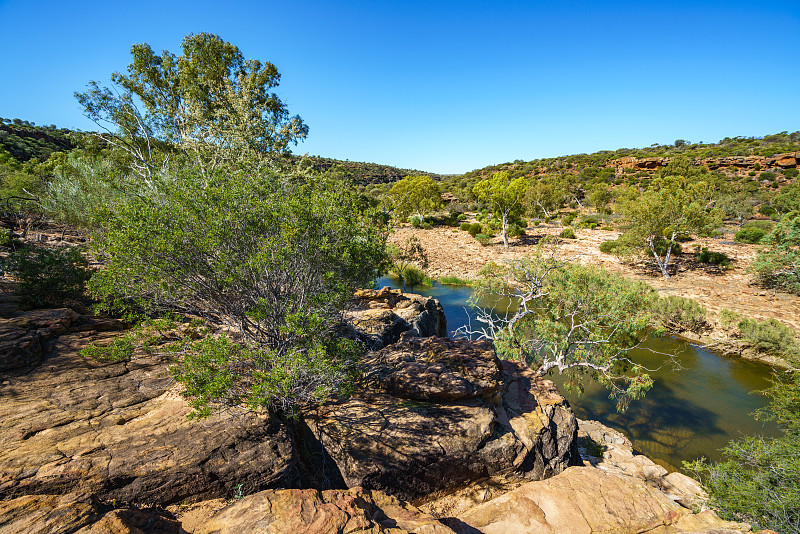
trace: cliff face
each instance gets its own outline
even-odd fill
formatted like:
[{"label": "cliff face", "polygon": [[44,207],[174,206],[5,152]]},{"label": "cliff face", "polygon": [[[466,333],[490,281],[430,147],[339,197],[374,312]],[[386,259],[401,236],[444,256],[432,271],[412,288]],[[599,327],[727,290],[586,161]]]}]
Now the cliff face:
[{"label": "cliff face", "polygon": [[[693,163],[699,166],[705,166],[712,170],[729,168],[749,171],[758,169],[762,170],[796,168],[800,165],[800,152],[791,152],[767,157],[763,156],[733,156],[713,158],[695,159]],[[623,169],[652,170],[668,165],[673,158],[663,157],[637,158],[633,157],[623,157],[610,162],[611,166],[616,168],[616,172],[622,172]]]}]

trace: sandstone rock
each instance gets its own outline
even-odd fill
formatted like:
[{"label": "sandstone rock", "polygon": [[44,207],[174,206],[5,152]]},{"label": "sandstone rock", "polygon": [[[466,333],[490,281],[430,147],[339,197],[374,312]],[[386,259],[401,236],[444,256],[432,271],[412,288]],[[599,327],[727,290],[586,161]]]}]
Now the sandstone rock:
[{"label": "sandstone rock", "polygon": [[[375,366],[374,372],[367,374],[367,389],[355,397],[340,403],[320,407],[304,415],[308,430],[306,445],[313,455],[329,454],[327,468],[331,485],[378,489],[410,501],[426,499],[490,476],[515,475],[538,479],[558,473],[577,459],[575,417],[551,382],[541,379],[523,365],[498,360],[489,345],[441,338],[429,338],[422,340],[406,340],[369,357]],[[448,392],[451,385],[458,394]],[[419,384],[411,380],[418,376]]]},{"label": "sandstone rock", "polygon": [[44,341],[64,332],[78,319],[78,314],[71,309],[64,308],[60,309],[33,310],[11,318],[0,318],[0,371],[6,371],[34,366],[40,363],[42,357]]},{"label": "sandstone rock", "polygon": [[721,532],[748,532],[749,526],[722,521],[711,513],[698,517],[674,503],[662,493],[638,480],[607,473],[599,469],[588,467],[571,467],[564,472],[547,480],[528,483],[504,495],[469,510],[445,521],[458,533],[506,534],[547,532],[576,534],[597,532],[630,533],[656,532],[660,534],[684,532]]},{"label": "sandstone rock", "polygon": [[30,495],[8,500],[0,500],[0,534],[16,534],[20,533],[37,534],[62,534],[73,533],[85,526],[93,524],[101,515],[95,502],[87,496],[83,495],[69,494],[65,495]]},{"label": "sandstone rock", "polygon": [[184,500],[190,501],[232,495],[234,487],[241,483],[248,493],[271,487],[297,487],[299,476],[293,439],[287,426],[254,414],[221,414],[202,421],[187,421],[189,409],[185,400],[171,391],[170,362],[158,356],[138,357],[131,362],[103,363],[81,357],[77,351],[98,336],[90,332],[63,335],[53,342],[53,349],[40,366],[26,373],[21,371],[7,373],[0,388],[0,465],[0,497],[15,497],[27,494],[58,494],[76,491],[92,493],[102,500],[161,505]]},{"label": "sandstone rock", "polygon": [[297,533],[319,534],[356,533],[387,533],[400,534],[412,532],[420,534],[452,534],[452,530],[416,508],[382,493],[355,488],[350,490],[267,490],[244,498],[218,511],[192,531],[196,534],[237,534],[248,532],[268,534]]},{"label": "sandstone rock", "polygon": [[356,292],[353,308],[346,313],[347,331],[344,335],[364,341],[370,349],[379,349],[399,341],[402,334],[408,332],[410,336],[422,337],[437,336],[442,337],[447,335],[446,318],[441,304],[435,299],[418,295],[405,293],[385,287],[380,290],[363,289]]},{"label": "sandstone rock", "polygon": [[708,496],[697,481],[679,472],[672,472],[663,477],[662,488],[670,495],[674,495],[678,503],[690,509],[701,506],[706,500]]}]

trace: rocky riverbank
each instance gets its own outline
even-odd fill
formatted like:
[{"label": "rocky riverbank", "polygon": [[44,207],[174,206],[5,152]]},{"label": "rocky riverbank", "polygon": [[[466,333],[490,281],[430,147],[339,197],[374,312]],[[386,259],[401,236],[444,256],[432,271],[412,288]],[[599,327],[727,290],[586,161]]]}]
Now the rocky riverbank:
[{"label": "rocky riverbank", "polygon": [[[93,342],[104,343],[119,335],[123,323],[85,316],[68,309],[21,311],[4,301],[0,323],[0,365],[4,365],[0,394],[0,533],[25,532],[395,532],[708,532],[747,532],[747,526],[722,522],[710,513],[692,514],[689,500],[662,469],[632,452],[620,452],[625,439],[603,427],[579,424],[555,386],[519,364],[498,360],[490,345],[442,338],[444,316],[436,300],[384,290],[360,293],[350,323],[356,336],[375,347],[361,362],[363,378],[352,397],[305,410],[300,420],[286,421],[255,413],[217,414],[201,422],[186,419],[190,409],[173,384],[166,357],[141,355],[124,362],[102,362],[81,356],[79,349]],[[582,460],[578,450],[579,432],[609,445],[601,458]]]}]

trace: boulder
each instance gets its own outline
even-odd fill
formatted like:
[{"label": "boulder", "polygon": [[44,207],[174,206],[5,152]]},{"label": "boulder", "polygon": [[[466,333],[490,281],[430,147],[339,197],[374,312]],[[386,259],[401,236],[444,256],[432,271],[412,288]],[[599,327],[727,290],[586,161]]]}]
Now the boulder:
[{"label": "boulder", "polygon": [[547,480],[528,483],[501,496],[461,513],[456,517],[443,520],[459,533],[506,534],[549,532],[579,534],[597,532],[611,532],[621,534],[651,533],[668,534],[684,532],[731,534],[751,531],[749,525],[724,521],[710,513],[697,517],[673,502],[662,493],[643,482],[590,467],[571,467],[562,473]]},{"label": "boulder", "polygon": [[576,437],[577,424],[568,404],[552,383],[537,376],[524,365],[498,360],[489,343],[443,338],[411,338],[369,355],[363,363],[364,381],[357,395],[344,401],[319,407],[303,414],[307,429],[304,444],[310,457],[318,458],[328,475],[326,483],[334,487],[362,487],[381,490],[413,502],[420,502],[486,477],[503,475],[538,479],[554,475],[578,460]]},{"label": "boulder", "polygon": [[397,342],[404,333],[408,336],[424,337],[437,336],[442,337],[447,335],[447,323],[443,309],[438,300],[418,295],[405,293],[385,287],[379,290],[364,289],[356,292],[352,307],[346,314],[345,335],[362,341],[371,349],[376,350]]},{"label": "boulder", "polygon": [[87,331],[62,335],[49,343],[53,346],[39,367],[32,370],[5,373],[0,390],[0,499],[32,494],[64,494],[77,491],[94,494],[101,500],[145,504],[165,504],[231,495],[240,483],[247,493],[273,487],[297,487],[299,480],[296,452],[290,430],[283,424],[254,413],[221,413],[202,421],[188,421],[189,406],[173,387],[169,360],[160,356],[143,356],[123,362],[100,362],[80,356],[80,348],[109,334]]}]

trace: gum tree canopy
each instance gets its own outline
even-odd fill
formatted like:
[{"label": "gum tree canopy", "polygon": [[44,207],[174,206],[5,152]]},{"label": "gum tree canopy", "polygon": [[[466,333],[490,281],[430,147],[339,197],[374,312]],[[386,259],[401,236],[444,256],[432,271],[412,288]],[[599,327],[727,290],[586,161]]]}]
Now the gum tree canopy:
[{"label": "gum tree canopy", "polygon": [[290,116],[286,107],[272,90],[279,84],[280,75],[273,64],[245,58],[237,47],[212,34],[201,33],[187,35],[182,42],[182,53],[179,57],[165,50],[157,56],[148,44],[134,44],[131,49],[133,60],[125,73],[112,73],[113,90],[90,81],[87,92],[74,93],[88,116],[106,131],[102,136],[106,142],[124,150],[132,159],[137,173],[147,176],[165,164],[168,158],[156,148],[167,146],[180,149],[184,154],[190,155],[202,172],[210,172],[224,163],[235,161],[245,155],[260,155],[286,151],[289,145],[307,137],[308,129],[299,116]]}]

